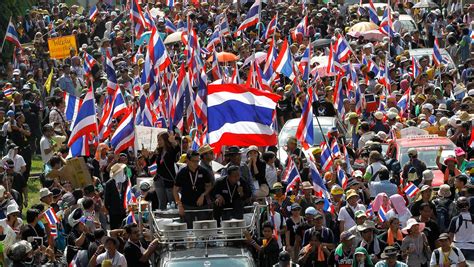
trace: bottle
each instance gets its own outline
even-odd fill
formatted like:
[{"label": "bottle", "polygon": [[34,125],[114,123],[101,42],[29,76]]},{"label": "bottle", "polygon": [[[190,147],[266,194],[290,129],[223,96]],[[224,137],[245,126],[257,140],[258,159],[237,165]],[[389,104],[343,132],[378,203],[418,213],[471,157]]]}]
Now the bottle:
[{"label": "bottle", "polygon": [[171,209],[171,205],[170,202],[168,202],[166,208],[167,212],[168,211]]}]

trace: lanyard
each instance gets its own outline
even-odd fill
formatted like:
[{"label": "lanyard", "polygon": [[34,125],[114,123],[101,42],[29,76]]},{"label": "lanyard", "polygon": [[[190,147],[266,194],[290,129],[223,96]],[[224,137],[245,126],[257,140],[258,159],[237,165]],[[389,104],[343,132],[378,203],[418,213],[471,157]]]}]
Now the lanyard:
[{"label": "lanyard", "polygon": [[194,176],[194,180],[191,173],[191,171],[189,172],[190,180],[192,185],[192,189],[195,191],[197,191],[196,184],[198,177],[198,171],[196,168],[196,172]]},{"label": "lanyard", "polygon": [[235,192],[236,186],[234,185],[232,192],[231,192],[228,180],[226,178],[226,182],[228,190],[230,197],[230,202],[231,204],[233,200],[233,196],[235,195]]}]

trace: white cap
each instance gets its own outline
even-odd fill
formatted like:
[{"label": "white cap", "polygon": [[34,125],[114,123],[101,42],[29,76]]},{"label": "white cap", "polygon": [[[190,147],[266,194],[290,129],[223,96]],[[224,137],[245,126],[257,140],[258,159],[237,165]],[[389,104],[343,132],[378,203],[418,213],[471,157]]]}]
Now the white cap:
[{"label": "white cap", "polygon": [[382,120],[383,118],[383,113],[381,111],[377,111],[376,113],[375,111],[374,117],[378,120]]},{"label": "white cap", "polygon": [[7,216],[13,213],[20,213],[20,212],[17,205],[15,204],[11,204],[9,205],[8,205],[6,214]]},{"label": "white cap", "polygon": [[433,172],[430,170],[425,170],[424,172],[423,170],[422,176],[423,174],[423,179],[425,180],[429,180],[427,181],[433,180],[434,176]]},{"label": "white cap", "polygon": [[432,104],[428,103],[425,104],[423,104],[422,107],[423,109],[427,109],[431,111],[432,113],[434,108]]}]

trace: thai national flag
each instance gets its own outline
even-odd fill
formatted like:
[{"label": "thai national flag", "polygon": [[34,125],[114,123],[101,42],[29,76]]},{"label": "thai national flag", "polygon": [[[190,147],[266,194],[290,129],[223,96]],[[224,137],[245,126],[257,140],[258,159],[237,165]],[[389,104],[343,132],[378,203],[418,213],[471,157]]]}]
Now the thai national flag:
[{"label": "thai national flag", "polygon": [[171,9],[173,9],[175,4],[175,1],[173,0],[166,0],[166,6]]},{"label": "thai national flag", "polygon": [[168,33],[173,33],[177,31],[177,29],[175,25],[167,18],[165,18],[165,31]]},{"label": "thai national flag", "polygon": [[334,93],[334,98],[333,96],[334,102],[334,107],[337,111],[340,117],[340,118],[344,118],[345,114],[345,109],[344,104],[343,102],[346,97],[344,93],[344,91],[342,79],[343,75],[338,75],[336,79],[336,83]]},{"label": "thai national flag", "polygon": [[275,145],[277,141],[277,136],[271,126],[273,122],[273,115],[280,96],[265,91],[247,87],[242,85],[232,84],[218,85],[220,84],[210,84],[208,87],[208,122],[209,144],[219,151],[222,145],[227,145],[248,146],[252,144],[259,146]]},{"label": "thai national flag", "polygon": [[117,79],[116,74],[111,55],[107,49],[106,54],[106,58],[105,71],[107,78],[107,91],[109,96],[115,95],[114,94],[117,89]]},{"label": "thai national flag", "polygon": [[268,50],[265,64],[262,75],[262,79],[265,84],[269,86],[270,86],[274,83],[273,82],[277,80],[277,73],[274,71],[273,66],[274,61],[277,59],[278,54],[274,46],[274,40],[272,39],[271,43],[270,41],[270,46]]},{"label": "thai national flag", "polygon": [[230,29],[228,21],[226,16],[225,13],[221,19],[220,20],[219,27],[222,36],[230,35]]},{"label": "thai national flag", "polygon": [[412,75],[413,79],[415,79],[420,75],[421,67],[413,55],[412,58],[412,67],[411,65],[412,71]]},{"label": "thai national flag", "polygon": [[95,18],[99,13],[98,9],[96,5],[95,5],[90,9],[89,14],[89,19],[92,21],[94,21]]},{"label": "thai national flag", "polygon": [[377,25],[381,22],[379,21],[378,17],[377,12],[372,0],[369,0],[369,7],[367,9],[369,16],[370,21]]},{"label": "thai national flag", "polygon": [[294,75],[293,67],[294,67],[293,59],[289,46],[288,40],[286,38],[282,45],[280,53],[279,53],[277,58],[273,64],[273,69],[274,67],[275,72],[280,73],[291,79]]},{"label": "thai national flag", "polygon": [[55,224],[53,225],[50,224],[50,236],[54,238],[55,236],[56,238],[58,234],[57,231],[57,226]]},{"label": "thai national flag", "polygon": [[391,7],[389,6],[387,6],[383,14],[382,20],[380,24],[379,31],[388,36],[393,37],[394,37],[395,33],[394,29],[393,28],[392,18],[391,11]]},{"label": "thai national flag", "polygon": [[157,171],[157,164],[155,161],[153,164],[148,167],[149,176],[150,175],[152,176],[156,175]]},{"label": "thai national flag", "polygon": [[407,184],[407,186],[405,186],[403,190],[408,197],[411,198],[415,197],[416,195],[420,190],[417,186],[410,182],[410,183]]},{"label": "thai national flag", "polygon": [[291,33],[291,36],[294,41],[297,41],[299,37],[301,39],[303,39],[301,38],[307,36],[307,32],[308,22],[307,16],[304,16],[304,17]]},{"label": "thai national flag", "polygon": [[78,114],[80,106],[83,100],[70,94],[66,92],[63,92],[63,95],[65,103],[65,107],[64,114],[66,118],[66,120],[70,122],[74,122]]},{"label": "thai national flag", "polygon": [[403,116],[406,111],[408,110],[410,101],[410,88],[408,88],[400,99],[397,103],[397,105],[400,109],[401,116]]},{"label": "thai national flag", "polygon": [[387,210],[386,212],[382,206],[381,206],[378,212],[378,217],[382,223],[383,222],[384,222],[388,220],[387,215]]},{"label": "thai national flag", "polygon": [[362,58],[362,64],[367,66],[368,70],[368,71],[372,71],[374,73],[376,77],[379,76],[380,69],[379,68],[377,65],[371,58],[367,59],[365,55]]},{"label": "thai national flag", "polygon": [[143,89],[144,88],[140,88],[139,98],[138,102],[138,106],[135,118],[134,124],[137,125],[141,125],[149,127],[153,127],[157,119],[157,117],[152,107],[150,100],[147,96]]},{"label": "thai national flag", "polygon": [[156,26],[154,19],[150,12],[149,13],[148,7],[145,7],[144,16],[145,22],[145,26],[149,29],[151,29]]},{"label": "thai national flag", "polygon": [[257,24],[258,23],[260,19],[261,1],[262,0],[256,0],[252,6],[250,8],[248,12],[245,20],[243,21],[234,34],[235,37],[239,36],[241,32],[242,31]]},{"label": "thai national flag", "polygon": [[91,72],[94,65],[98,63],[97,62],[91,55],[84,51],[84,62],[83,66],[86,74],[87,75]]},{"label": "thai national flag", "polygon": [[442,56],[440,51],[439,44],[437,39],[436,37],[434,41],[433,52],[433,62],[434,62],[436,66],[440,66],[443,63],[445,63],[445,61]]},{"label": "thai national flag", "polygon": [[201,69],[201,73],[198,79],[198,88],[193,107],[197,128],[202,131],[207,124],[208,124],[207,115],[207,78],[206,74],[203,69],[202,71]]},{"label": "thai national flag", "polygon": [[76,119],[74,122],[70,137],[68,142],[68,146],[70,146],[77,140],[82,136],[94,133],[97,135],[98,131],[97,126],[96,115],[97,117],[96,111],[95,98],[92,85],[91,85],[83,100],[82,105],[81,105]]},{"label": "thai national flag", "polygon": [[336,63],[334,57],[334,49],[333,44],[330,44],[329,51],[328,60],[328,64],[326,70],[326,74],[332,74],[336,72],[336,68],[335,67]]},{"label": "thai national flag", "polygon": [[306,48],[304,53],[303,53],[302,57],[298,66],[299,70],[302,75],[302,80],[307,81],[309,80],[310,67],[311,51],[311,43],[309,43],[307,48]]},{"label": "thai national flag", "polygon": [[331,145],[331,150],[334,157],[339,157],[341,156],[341,152],[338,144],[336,139],[334,139]]},{"label": "thai national flag", "polygon": [[138,0],[131,0],[130,17],[130,18],[135,26],[134,32],[138,40],[146,29],[146,25],[145,18],[141,9],[140,5],[138,4]]},{"label": "thai national flag", "polygon": [[265,39],[268,39],[272,37],[276,30],[277,26],[277,15],[275,15],[269,23],[266,29],[264,36]]},{"label": "thai national flag", "polygon": [[352,52],[352,51],[349,44],[345,38],[341,35],[340,35],[335,44],[334,51],[334,60],[338,62],[338,63],[342,63],[348,59]]},{"label": "thai national flag", "polygon": [[370,217],[374,216],[373,208],[372,207],[372,203],[369,203],[369,204],[366,210],[366,215],[368,218],[372,218]]},{"label": "thai national flag", "polygon": [[6,40],[14,44],[16,47],[21,48],[21,44],[18,37],[18,34],[13,23],[10,21],[7,28],[6,32],[5,39]]},{"label": "thai national flag", "polygon": [[324,205],[323,207],[324,211],[331,212],[329,213],[334,214],[335,212],[335,208],[333,204],[332,203],[329,198],[325,197],[324,198]]},{"label": "thai national flag", "polygon": [[311,176],[313,188],[315,192],[319,197],[323,197],[324,196],[328,197],[330,196],[327,188],[324,183],[318,170],[316,166],[312,160],[308,160]]},{"label": "thai national flag", "polygon": [[313,101],[312,98],[313,98],[312,87],[308,87],[308,96],[303,108],[300,121],[297,129],[295,137],[300,141],[303,146],[305,150],[310,148],[309,147],[313,145],[314,138],[313,117],[312,105]]},{"label": "thai national flag", "polygon": [[129,214],[126,219],[126,224],[130,224],[135,223],[135,224],[137,223],[133,211],[130,211]]},{"label": "thai national flag", "polygon": [[213,51],[212,62],[211,73],[212,73],[214,80],[222,79],[223,77],[222,71],[219,65],[218,59],[217,58],[217,54],[215,50]]},{"label": "thai national flag", "polygon": [[132,188],[130,180],[127,180],[127,187],[125,192],[124,201],[123,205],[124,205],[125,210],[128,210],[128,207],[130,203],[136,203],[136,198],[132,191]]},{"label": "thai national flag", "polygon": [[11,84],[7,84],[9,85],[6,85],[3,89],[4,96],[7,97],[11,96],[15,92]]},{"label": "thai national flag", "polygon": [[217,26],[216,28],[212,34],[209,39],[209,41],[206,48],[210,51],[213,51],[216,46],[221,42],[220,30]]},{"label": "thai national flag", "polygon": [[69,150],[67,158],[70,158],[84,156],[88,156],[90,155],[89,146],[89,140],[91,140],[91,138],[89,134],[85,134],[87,135],[82,136],[75,141],[69,148]]},{"label": "thai national flag", "polygon": [[132,108],[128,108],[125,115],[119,123],[110,140],[111,147],[114,147],[114,152],[117,154],[123,151],[126,151],[129,147],[133,147],[135,138],[134,123],[134,116]]},{"label": "thai national flag", "polygon": [[346,174],[344,170],[342,169],[340,165],[337,165],[337,175],[338,181],[342,188],[345,189],[346,189],[348,183],[348,179]]},{"label": "thai national flag", "polygon": [[152,30],[151,34],[148,49],[148,53],[149,51],[151,61],[154,67],[158,68],[160,71],[164,71],[165,68],[171,64],[171,61],[166,50],[166,48],[162,41],[156,28],[157,27],[153,27]]},{"label": "thai national flag", "polygon": [[322,170],[327,171],[329,170],[332,165],[333,160],[333,156],[330,148],[325,142],[321,143],[321,147],[322,151],[321,156],[321,164]]},{"label": "thai national flag", "polygon": [[291,190],[294,191],[296,183],[301,182],[301,178],[298,170],[291,156],[288,159],[287,165],[285,169],[284,173],[282,177],[282,181],[287,183],[287,187],[286,190],[287,192]]},{"label": "thai national flag", "polygon": [[59,221],[59,220],[53,208],[49,208],[44,212],[44,216],[48,222],[49,225],[56,225]]},{"label": "thai national flag", "polygon": [[358,115],[362,114],[363,100],[364,102],[363,93],[362,95],[361,90],[358,84],[357,84],[355,93],[356,111],[356,112]]}]

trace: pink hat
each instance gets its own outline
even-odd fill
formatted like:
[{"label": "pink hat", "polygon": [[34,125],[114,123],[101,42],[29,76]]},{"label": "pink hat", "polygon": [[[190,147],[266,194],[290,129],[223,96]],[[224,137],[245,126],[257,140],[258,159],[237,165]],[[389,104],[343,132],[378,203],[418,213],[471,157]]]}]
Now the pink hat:
[{"label": "pink hat", "polygon": [[463,156],[465,155],[465,151],[461,148],[460,147],[456,147],[454,150],[455,154],[455,156],[460,157],[458,156]]}]

